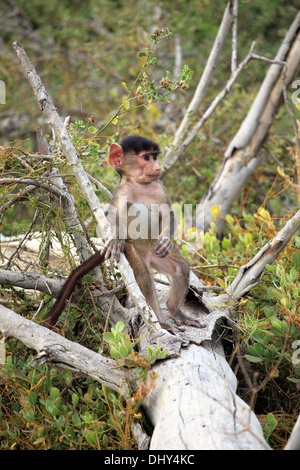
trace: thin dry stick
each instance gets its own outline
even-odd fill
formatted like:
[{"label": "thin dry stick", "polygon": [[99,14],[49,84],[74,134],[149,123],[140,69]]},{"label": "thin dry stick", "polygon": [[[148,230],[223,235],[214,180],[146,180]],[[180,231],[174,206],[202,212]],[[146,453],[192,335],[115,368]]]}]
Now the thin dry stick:
[{"label": "thin dry stick", "polygon": [[30,234],[32,228],[35,224],[39,215],[39,211],[37,210],[36,210],[32,221],[24,237],[20,242],[18,246],[14,252],[12,254],[6,265],[6,268],[9,268],[11,266],[13,258],[19,253],[22,247],[26,241]]}]

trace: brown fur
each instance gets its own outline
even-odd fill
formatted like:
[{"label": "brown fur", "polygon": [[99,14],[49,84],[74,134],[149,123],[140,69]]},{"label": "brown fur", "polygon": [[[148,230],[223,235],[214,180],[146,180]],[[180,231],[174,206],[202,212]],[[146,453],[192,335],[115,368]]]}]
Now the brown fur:
[{"label": "brown fur", "polygon": [[[118,261],[123,250],[133,270],[137,282],[146,300],[153,310],[162,327],[172,331],[174,327],[171,322],[163,319],[157,297],[154,281],[151,273],[152,269],[165,273],[171,278],[171,285],[167,305],[171,317],[177,326],[186,325],[201,327],[198,321],[183,314],[180,309],[185,299],[189,284],[189,266],[172,243],[174,232],[174,215],[171,207],[171,203],[164,185],[159,181],[160,171],[157,157],[159,150],[157,144],[141,137],[135,136],[124,139],[120,144],[111,144],[108,163],[120,173],[120,180],[110,204],[107,216],[115,232],[114,236],[107,242],[102,252],[98,252],[71,273],[63,287],[55,303],[45,317],[45,322],[49,325],[54,325],[80,278],[106,259],[112,257]],[[130,215],[130,211],[136,208],[136,204],[140,204],[142,216],[139,223],[140,229],[144,226],[148,229],[145,238],[136,238],[135,233],[130,234],[130,226],[139,220],[137,215]],[[148,222],[154,219],[154,237]]]}]

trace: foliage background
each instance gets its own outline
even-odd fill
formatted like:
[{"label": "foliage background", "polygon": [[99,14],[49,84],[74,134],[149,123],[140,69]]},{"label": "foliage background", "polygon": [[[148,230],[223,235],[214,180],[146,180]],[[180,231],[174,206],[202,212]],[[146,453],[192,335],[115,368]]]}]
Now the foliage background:
[{"label": "foliage background", "polygon": [[[73,137],[87,169],[112,191],[117,177],[107,166],[105,153],[110,143],[129,133],[139,133],[158,141],[163,151],[171,143],[174,132],[199,80],[227,3],[221,0],[185,1],[104,0],[74,1],[8,0],[1,3],[0,34],[0,79],[6,83],[6,104],[0,106],[0,144],[36,151],[35,133],[39,125],[49,134],[27,81],[23,76],[11,45],[14,40],[21,42],[45,84],[62,117],[70,116],[71,122],[82,121],[73,128]],[[125,417],[124,404],[108,391],[96,388],[90,382],[46,366],[32,370],[28,365],[30,358],[15,341],[11,341],[9,359],[2,372],[0,390],[2,403],[1,448],[122,448],[135,445],[121,430]],[[251,399],[273,445],[279,448],[283,446],[299,410],[298,395],[300,371],[291,363],[292,341],[299,337],[299,240],[296,240],[268,272],[263,283],[239,306],[239,323],[241,330],[238,344],[243,346],[258,384],[264,384],[252,398],[248,393],[244,375],[240,373],[237,360],[230,343],[228,355],[240,378],[240,392],[245,400]],[[212,231],[206,235],[204,247],[188,259],[205,283],[229,283],[238,270],[258,249],[272,237],[284,218],[288,217],[298,205],[293,128],[286,110],[283,106],[276,115],[269,137],[261,151],[265,158],[238,198],[227,221],[223,239],[218,241]],[[172,202],[195,203],[200,201],[221,163],[225,149],[245,116],[267,70],[267,64],[251,61],[230,93],[225,99],[181,160],[166,176],[165,180]],[[150,44],[149,38],[154,27],[169,29],[181,39],[183,62],[195,72],[188,91],[175,93],[171,104],[156,104],[127,113],[97,137],[86,130],[90,125],[100,129],[119,106],[124,94],[123,81],[130,87],[138,73],[143,60],[137,54]],[[298,10],[295,3],[282,0],[250,1],[239,3],[238,38],[238,60],[244,59],[253,40],[257,40],[256,53],[273,58]],[[85,309],[70,311],[69,336],[98,350],[103,344],[96,326],[99,320],[86,299],[88,313],[82,314]],[[30,198],[6,211],[1,220],[2,235],[13,235],[27,230],[37,207],[44,214],[40,202]],[[160,79],[167,69],[174,73],[175,40],[161,42],[157,54],[157,64],[149,71],[154,79]],[[204,105],[205,107],[224,85],[230,73],[231,46],[229,37]],[[6,288],[2,296],[10,306],[12,302],[23,315],[31,315],[38,307],[25,294]],[[34,229],[49,230],[41,216]],[[5,170],[11,162],[1,161],[1,172]],[[85,205],[83,200],[79,208],[85,214]],[[299,120],[299,110],[294,106],[295,115]],[[272,380],[264,383],[272,370]],[[58,223],[53,213],[51,224]],[[9,196],[4,191],[0,201]],[[100,191],[98,197],[108,200]]]}]

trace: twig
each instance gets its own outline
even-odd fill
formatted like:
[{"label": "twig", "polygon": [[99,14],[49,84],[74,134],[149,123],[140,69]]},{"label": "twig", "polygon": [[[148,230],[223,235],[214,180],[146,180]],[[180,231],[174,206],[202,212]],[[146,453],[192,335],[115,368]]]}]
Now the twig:
[{"label": "twig", "polygon": [[9,268],[11,264],[13,259],[18,253],[21,249],[22,245],[26,242],[26,240],[29,236],[32,228],[35,224],[38,218],[39,212],[40,211],[36,210],[32,221],[30,224],[30,225],[24,236],[24,237],[20,242],[18,246],[15,251],[11,254],[10,259],[9,259],[7,264],[7,268]]},{"label": "twig", "polygon": [[[215,177],[198,207],[196,217],[205,221],[205,228],[209,227],[213,220],[211,208],[215,206],[221,206],[220,215],[217,219],[215,229],[217,233],[221,233],[225,218],[234,201],[261,161],[261,156],[259,151],[267,136],[275,114],[281,103],[283,85],[282,78],[283,70],[286,61],[288,68],[289,82],[298,73],[300,65],[299,55],[300,49],[299,37],[300,17],[299,12],[290,27],[278,51],[274,60],[268,59],[268,63],[272,62],[261,86],[245,118],[226,149],[223,160]],[[253,54],[254,58],[265,61],[263,57]]]},{"label": "twig", "polygon": [[100,189],[110,198],[112,197],[112,193],[100,182],[94,178],[94,177],[87,173],[88,176],[91,182],[99,189]]},{"label": "twig", "polygon": [[13,196],[11,200],[8,201],[0,207],[0,214],[5,212],[8,208],[12,206],[19,200],[25,197],[30,193],[35,191],[37,187],[36,185],[31,185],[27,187],[27,188],[20,191]]},{"label": "twig", "polygon": [[50,183],[46,183],[39,178],[35,179],[30,178],[26,178],[20,177],[22,178],[0,178],[0,186],[3,185],[25,184],[40,187],[46,190],[51,193],[52,193],[59,198],[64,197],[69,199],[70,195],[64,191],[61,190],[57,187]]},{"label": "twig", "polygon": [[256,42],[255,44],[255,40],[252,44],[248,54],[246,57],[239,65],[232,74],[230,78],[225,86],[221,91],[215,98],[207,109],[203,114],[201,118],[194,126],[185,139],[177,149],[173,151],[171,155],[166,157],[162,164],[165,170],[169,169],[179,157],[181,155],[182,155],[186,148],[195,138],[200,130],[215,110],[220,103],[229,92],[236,81],[239,75],[244,68],[253,57],[253,52]]},{"label": "twig", "polygon": [[22,149],[17,148],[13,147],[9,147],[5,146],[6,147],[0,146],[0,149],[1,151],[12,150],[15,152],[19,152],[23,154],[25,156],[29,158],[34,158],[52,161],[55,157],[55,155],[37,154],[28,153]]},{"label": "twig", "polygon": [[174,40],[175,48],[174,46],[175,52],[174,71],[173,76],[174,74],[174,79],[177,80],[179,79],[179,70],[181,69],[182,63],[182,55],[181,38],[179,34],[175,34],[174,36]]}]

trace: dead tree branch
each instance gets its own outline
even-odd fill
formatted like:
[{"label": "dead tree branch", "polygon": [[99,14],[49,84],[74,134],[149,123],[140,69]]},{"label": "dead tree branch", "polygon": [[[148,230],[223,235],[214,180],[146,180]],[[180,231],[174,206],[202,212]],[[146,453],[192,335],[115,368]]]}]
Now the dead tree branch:
[{"label": "dead tree branch", "polygon": [[[272,64],[256,97],[243,123],[226,150],[222,164],[214,180],[199,206],[197,215],[200,221],[204,219],[205,227],[209,227],[212,221],[212,207],[217,206],[221,208],[220,216],[216,222],[216,229],[217,233],[221,232],[225,217],[241,189],[252,174],[260,162],[259,150],[266,138],[276,112],[282,101],[284,88],[294,79],[300,69],[300,13],[299,13],[290,28],[274,60],[266,60]],[[265,61],[265,58],[252,54],[252,58]]]},{"label": "dead tree branch", "polygon": [[29,348],[35,350],[38,354],[32,365],[36,363],[50,361],[56,363],[59,367],[68,368],[75,372],[87,375],[119,393],[125,397],[129,394],[128,384],[133,377],[130,371],[121,371],[117,362],[112,359],[105,357],[86,348],[77,343],[70,341],[58,334],[30,320],[26,319],[7,308],[0,305],[0,329],[5,339],[13,337],[19,340]]},{"label": "dead tree branch", "polygon": [[178,152],[178,156],[173,156],[174,153],[183,140],[186,134],[192,120],[192,117],[196,115],[201,104],[205,96],[206,91],[211,81],[219,59],[222,50],[229,31],[233,20],[232,11],[232,2],[230,1],[227,5],[214,43],[202,75],[200,79],[193,97],[181,122],[174,136],[172,147],[167,153],[162,163],[164,168],[167,169],[173,165],[181,153]]}]

